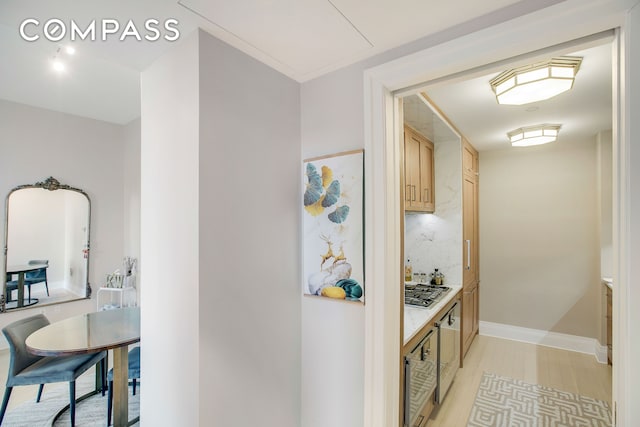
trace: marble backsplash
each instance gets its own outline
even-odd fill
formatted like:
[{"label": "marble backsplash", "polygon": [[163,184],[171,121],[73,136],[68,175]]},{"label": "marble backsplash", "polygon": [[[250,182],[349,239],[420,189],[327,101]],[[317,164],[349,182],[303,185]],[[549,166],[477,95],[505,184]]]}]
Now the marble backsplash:
[{"label": "marble backsplash", "polygon": [[450,141],[434,142],[435,186],[436,205],[434,214],[412,213],[405,214],[405,260],[409,257],[414,273],[423,272],[429,274],[437,267],[445,276],[445,283],[462,284],[462,183],[461,146],[458,140]]}]

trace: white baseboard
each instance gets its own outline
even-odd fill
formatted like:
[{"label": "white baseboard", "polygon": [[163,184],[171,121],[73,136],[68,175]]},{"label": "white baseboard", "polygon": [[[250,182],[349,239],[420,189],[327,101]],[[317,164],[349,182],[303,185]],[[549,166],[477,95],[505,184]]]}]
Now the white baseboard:
[{"label": "white baseboard", "polygon": [[603,346],[594,338],[585,337],[547,331],[490,322],[480,321],[479,328],[480,335],[489,336],[529,343],[583,353],[591,354],[596,358],[599,363],[607,363],[607,347]]},{"label": "white baseboard", "polygon": [[596,342],[595,355],[596,358],[599,363],[606,364],[608,363],[608,351],[607,346],[603,346],[598,342]]}]

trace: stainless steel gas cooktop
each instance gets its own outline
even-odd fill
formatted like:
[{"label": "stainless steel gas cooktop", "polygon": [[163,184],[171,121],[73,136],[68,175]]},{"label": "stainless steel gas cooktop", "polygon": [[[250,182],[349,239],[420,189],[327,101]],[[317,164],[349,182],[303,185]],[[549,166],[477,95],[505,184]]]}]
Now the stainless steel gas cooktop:
[{"label": "stainless steel gas cooktop", "polygon": [[405,304],[414,305],[412,306],[428,307],[430,306],[442,298],[445,294],[451,290],[449,287],[426,284],[405,284]]}]

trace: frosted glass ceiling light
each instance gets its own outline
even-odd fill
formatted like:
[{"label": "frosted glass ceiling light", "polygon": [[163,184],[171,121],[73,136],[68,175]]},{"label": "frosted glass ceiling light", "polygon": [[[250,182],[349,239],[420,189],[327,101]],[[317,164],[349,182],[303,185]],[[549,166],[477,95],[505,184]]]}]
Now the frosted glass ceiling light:
[{"label": "frosted glass ceiling light", "polygon": [[52,64],[52,66],[55,71],[60,72],[64,71],[65,67],[64,63],[62,61],[55,59]]},{"label": "frosted glass ceiling light", "polygon": [[546,61],[509,70],[505,71],[490,81],[491,86],[499,104],[521,105],[551,98],[572,88],[575,76],[579,69],[582,59],[581,57],[561,56]]},{"label": "frosted glass ceiling light", "polygon": [[534,126],[520,128],[507,133],[507,135],[513,147],[522,147],[538,145],[554,142],[556,139],[561,125],[543,124]]}]

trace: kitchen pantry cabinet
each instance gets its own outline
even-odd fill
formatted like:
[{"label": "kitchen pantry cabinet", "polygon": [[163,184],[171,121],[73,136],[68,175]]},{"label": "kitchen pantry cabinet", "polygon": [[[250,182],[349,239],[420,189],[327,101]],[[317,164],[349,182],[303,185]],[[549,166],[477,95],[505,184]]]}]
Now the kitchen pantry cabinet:
[{"label": "kitchen pantry cabinet", "polygon": [[463,223],[463,314],[462,327],[463,355],[467,352],[479,328],[479,280],[478,209],[478,188],[479,182],[478,153],[468,141],[463,140]]},{"label": "kitchen pantry cabinet", "polygon": [[408,125],[404,125],[405,175],[405,201],[404,203],[405,211],[428,212],[433,213],[435,209],[434,178],[434,144]]},{"label": "kitchen pantry cabinet", "polygon": [[453,380],[458,369],[461,365],[460,344],[460,322],[456,321],[460,318],[460,295],[458,290],[450,302],[427,321],[413,337],[404,344],[402,352],[403,368],[401,374],[401,379],[403,386],[400,391],[400,420],[399,424],[403,427],[426,427],[432,412],[436,406],[442,404],[450,384]]}]

